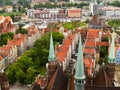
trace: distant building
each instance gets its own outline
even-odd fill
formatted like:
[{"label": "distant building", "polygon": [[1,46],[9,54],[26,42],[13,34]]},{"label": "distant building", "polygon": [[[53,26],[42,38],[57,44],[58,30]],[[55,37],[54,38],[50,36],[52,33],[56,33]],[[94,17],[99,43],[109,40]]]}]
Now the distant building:
[{"label": "distant building", "polygon": [[81,9],[79,8],[70,8],[72,9],[67,9],[67,16],[70,18],[80,18],[81,16]]},{"label": "distant building", "polygon": [[101,18],[106,19],[104,20],[111,19],[120,19],[120,8],[119,7],[107,6],[103,6],[105,7],[100,7],[99,10],[101,12],[99,12],[101,16]]},{"label": "distant building", "polygon": [[15,29],[13,24],[12,19],[10,16],[4,17],[5,16],[0,16],[0,33],[5,33],[10,32],[15,33],[16,30]]},{"label": "distant building", "polygon": [[12,12],[13,10],[13,6],[6,6],[3,8],[5,12]]},{"label": "distant building", "polygon": [[32,6],[40,3],[46,3],[50,1],[48,0],[31,0],[31,4]]}]

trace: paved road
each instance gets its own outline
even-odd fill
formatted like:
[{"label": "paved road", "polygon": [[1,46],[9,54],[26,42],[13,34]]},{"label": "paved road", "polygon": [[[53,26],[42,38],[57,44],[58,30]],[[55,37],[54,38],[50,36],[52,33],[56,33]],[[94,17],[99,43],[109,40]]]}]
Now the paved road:
[{"label": "paved road", "polygon": [[114,78],[115,80],[115,86],[119,87],[118,86],[120,87],[120,71],[116,71],[115,74]]},{"label": "paved road", "polygon": [[32,90],[31,87],[33,86],[29,87],[25,86],[18,83],[16,83],[12,86],[10,86],[10,90]]}]

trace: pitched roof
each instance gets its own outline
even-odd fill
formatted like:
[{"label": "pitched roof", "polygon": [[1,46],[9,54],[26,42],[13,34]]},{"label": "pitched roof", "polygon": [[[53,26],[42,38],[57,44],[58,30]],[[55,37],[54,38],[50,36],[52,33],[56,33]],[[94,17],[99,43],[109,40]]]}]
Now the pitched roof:
[{"label": "pitched roof", "polygon": [[56,47],[56,58],[57,60],[62,62],[65,61],[66,56],[70,45],[72,45],[72,42],[74,38],[74,34],[69,34],[65,39],[63,42],[64,43],[60,46]]},{"label": "pitched roof", "polygon": [[47,90],[67,90],[67,86],[68,82],[67,78],[66,78],[64,73],[60,67],[59,66],[55,73],[52,77],[48,85]]},{"label": "pitched roof", "polygon": [[109,43],[107,42],[96,42],[96,45],[99,46],[109,46]]},{"label": "pitched roof", "polygon": [[86,53],[95,54],[96,50],[93,48],[84,48],[83,54],[84,53]]},{"label": "pitched roof", "polygon": [[99,86],[110,87],[111,86],[112,88],[113,84],[111,80],[103,68],[93,80],[93,85]]},{"label": "pitched roof", "polygon": [[88,32],[88,38],[89,36],[89,35],[93,35],[96,39],[97,38],[99,37],[99,32],[102,30],[98,29],[89,29]]},{"label": "pitched roof", "polygon": [[85,47],[95,47],[96,45],[97,44],[93,41],[89,41],[87,40],[85,44]]},{"label": "pitched roof", "polygon": [[9,45],[13,45],[20,46],[21,44],[21,40],[9,40],[7,44]]},{"label": "pitched roof", "polygon": [[3,58],[2,55],[1,57],[0,55],[0,62]]}]

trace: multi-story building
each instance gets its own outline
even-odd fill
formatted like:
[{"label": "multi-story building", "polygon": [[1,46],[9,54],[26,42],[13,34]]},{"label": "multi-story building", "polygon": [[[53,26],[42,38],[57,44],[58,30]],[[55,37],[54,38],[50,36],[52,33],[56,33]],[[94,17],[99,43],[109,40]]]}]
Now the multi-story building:
[{"label": "multi-story building", "polygon": [[70,8],[72,9],[67,9],[67,16],[70,18],[80,18],[81,16],[81,9],[79,8]]},{"label": "multi-story building", "polygon": [[0,48],[0,54],[4,57],[2,58],[7,58],[8,60],[9,65],[10,64],[14,63],[17,57],[17,49],[16,45],[5,45],[1,47]]},{"label": "multi-story building", "polygon": [[79,8],[73,8],[67,9],[63,9],[57,8],[59,9],[38,9],[36,10],[32,9],[27,11],[27,15],[29,18],[42,19],[58,19],[67,17],[72,18],[76,17],[74,18],[80,18],[81,16],[81,9]]},{"label": "multi-story building", "polygon": [[18,55],[16,56],[20,56],[26,49],[27,43],[26,36],[21,34],[17,34],[15,35],[13,40],[9,40],[7,44],[8,45],[16,45],[17,47],[17,53]]},{"label": "multi-story building", "polygon": [[5,16],[0,16],[0,33],[5,33],[10,32],[15,33],[16,30],[15,29],[13,24],[12,19],[10,16],[4,17]]},{"label": "multi-story building", "polygon": [[31,5],[33,5],[41,3],[46,3],[50,1],[48,0],[31,0]]},{"label": "multi-story building", "polygon": [[106,20],[109,19],[120,19],[120,8],[118,7],[108,6],[106,7],[105,5],[104,7],[100,7],[99,9],[101,17],[102,18]]}]

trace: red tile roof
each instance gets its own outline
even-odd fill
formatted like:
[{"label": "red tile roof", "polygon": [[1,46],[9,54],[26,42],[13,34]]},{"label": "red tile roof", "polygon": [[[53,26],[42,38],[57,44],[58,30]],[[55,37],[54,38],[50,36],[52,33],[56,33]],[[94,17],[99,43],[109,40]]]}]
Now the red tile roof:
[{"label": "red tile roof", "polygon": [[8,45],[13,45],[20,46],[21,44],[21,40],[10,40],[9,42],[8,40]]},{"label": "red tile roof", "polygon": [[109,46],[109,43],[107,42],[96,42],[96,45],[99,46]]},{"label": "red tile roof", "polygon": [[5,45],[7,46],[0,47],[1,50],[5,50],[8,51],[13,47],[9,45]]},{"label": "red tile roof", "polygon": [[69,34],[65,39],[63,42],[62,46],[60,46],[56,47],[56,57],[58,58],[55,58],[59,61],[63,62],[65,59],[68,51],[69,45],[72,45],[73,37],[74,39],[74,34]]},{"label": "red tile roof", "polygon": [[96,45],[97,44],[93,41],[86,41],[85,46],[86,47],[95,47]]},{"label": "red tile roof", "polygon": [[94,53],[95,55],[95,49],[89,48],[84,48],[84,52],[82,53],[89,53],[93,55]]},{"label": "red tile roof", "polygon": [[89,35],[93,35],[96,39],[97,38],[99,37],[99,32],[102,30],[98,29],[89,29],[88,32],[88,38],[89,36]]},{"label": "red tile roof", "polygon": [[0,55],[0,62],[3,58],[2,55],[1,57]]}]

